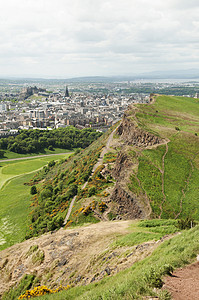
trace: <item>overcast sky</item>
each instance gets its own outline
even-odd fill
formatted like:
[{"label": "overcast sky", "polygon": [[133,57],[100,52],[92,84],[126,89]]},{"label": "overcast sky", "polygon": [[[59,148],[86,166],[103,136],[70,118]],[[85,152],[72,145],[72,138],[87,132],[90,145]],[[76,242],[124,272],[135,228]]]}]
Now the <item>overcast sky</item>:
[{"label": "overcast sky", "polygon": [[158,70],[167,70],[199,68],[199,0],[193,0],[69,0],[6,0],[1,2],[0,15],[0,76],[8,76],[61,77],[69,78],[70,77],[104,75],[127,75]]}]

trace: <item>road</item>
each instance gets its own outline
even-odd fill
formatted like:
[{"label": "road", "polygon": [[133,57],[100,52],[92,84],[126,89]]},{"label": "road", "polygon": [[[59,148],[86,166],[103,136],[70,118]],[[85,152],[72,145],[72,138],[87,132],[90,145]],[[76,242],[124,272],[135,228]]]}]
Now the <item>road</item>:
[{"label": "road", "polygon": [[21,160],[31,159],[38,158],[52,156],[60,155],[64,155],[68,154],[70,155],[74,153],[75,152],[68,152],[66,153],[51,154],[41,155],[33,156],[23,157],[10,159],[6,159],[0,160],[0,163],[5,162],[6,162]]}]

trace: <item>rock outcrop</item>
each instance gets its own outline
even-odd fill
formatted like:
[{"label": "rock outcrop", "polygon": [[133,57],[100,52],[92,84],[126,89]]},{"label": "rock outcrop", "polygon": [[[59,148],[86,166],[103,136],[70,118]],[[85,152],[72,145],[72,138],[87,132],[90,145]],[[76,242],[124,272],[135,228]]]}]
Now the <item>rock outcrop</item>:
[{"label": "rock outcrop", "polygon": [[162,143],[162,139],[156,136],[151,133],[145,132],[143,129],[139,128],[133,120],[124,115],[124,117],[119,127],[118,128],[117,132],[128,145],[134,145],[140,147],[146,147],[151,146]]},{"label": "rock outcrop", "polygon": [[118,217],[118,218],[125,219],[141,219],[145,217],[146,215],[144,210],[139,206],[139,202],[131,193],[126,191],[118,184],[117,183],[110,198],[111,200],[117,204],[116,209],[116,213]]}]

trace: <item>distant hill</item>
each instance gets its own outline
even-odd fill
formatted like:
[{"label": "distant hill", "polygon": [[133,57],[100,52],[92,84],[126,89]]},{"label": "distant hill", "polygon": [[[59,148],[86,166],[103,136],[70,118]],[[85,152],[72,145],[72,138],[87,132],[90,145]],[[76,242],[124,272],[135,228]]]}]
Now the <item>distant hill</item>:
[{"label": "distant hill", "polygon": [[150,80],[151,79],[194,79],[199,79],[199,69],[193,69],[174,70],[160,71],[160,70],[148,72],[139,72],[128,74],[123,74],[115,76],[88,76],[74,77],[58,78],[60,77],[54,78],[36,77],[26,76],[20,77],[8,76],[4,77],[2,74],[0,77],[0,81],[5,83],[9,82],[18,83],[22,83],[26,82],[27,83],[31,82],[32,83],[36,83],[40,82],[45,84],[46,83],[56,84],[57,83],[100,83],[111,82],[130,81],[146,79]]}]

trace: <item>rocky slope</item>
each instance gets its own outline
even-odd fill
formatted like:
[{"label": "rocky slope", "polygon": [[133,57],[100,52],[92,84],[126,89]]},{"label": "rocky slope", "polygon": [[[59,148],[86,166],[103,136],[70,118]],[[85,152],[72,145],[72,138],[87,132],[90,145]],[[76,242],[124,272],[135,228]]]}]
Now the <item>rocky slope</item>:
[{"label": "rocky slope", "polygon": [[13,246],[0,252],[0,295],[11,287],[16,286],[25,274],[32,274],[36,276],[40,285],[45,284],[50,287],[56,287],[60,285],[66,286],[68,284],[73,285],[84,285],[94,281],[98,281],[107,275],[111,276],[130,266],[136,261],[142,259],[150,254],[163,240],[163,239],[158,242],[152,241],[135,246],[126,246],[117,248],[112,244],[117,236],[125,235],[130,232],[128,228],[131,223],[130,221],[115,221],[113,222],[103,222],[79,228],[65,230],[61,229],[56,232],[46,234],[38,238],[31,239],[19,244]]}]

